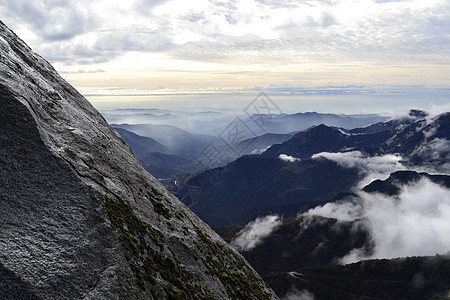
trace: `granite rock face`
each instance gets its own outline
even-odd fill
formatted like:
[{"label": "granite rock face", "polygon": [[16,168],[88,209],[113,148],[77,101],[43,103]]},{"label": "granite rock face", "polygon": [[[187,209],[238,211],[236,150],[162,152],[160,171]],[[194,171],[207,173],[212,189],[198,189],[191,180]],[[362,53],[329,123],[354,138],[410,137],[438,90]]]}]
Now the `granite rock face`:
[{"label": "granite rock face", "polygon": [[276,297],[244,259],[158,182],[155,178],[144,170],[128,146],[95,109],[78,92],[59,76],[49,63],[35,53],[0,21],[0,299],[177,299],[206,298],[271,299]]}]

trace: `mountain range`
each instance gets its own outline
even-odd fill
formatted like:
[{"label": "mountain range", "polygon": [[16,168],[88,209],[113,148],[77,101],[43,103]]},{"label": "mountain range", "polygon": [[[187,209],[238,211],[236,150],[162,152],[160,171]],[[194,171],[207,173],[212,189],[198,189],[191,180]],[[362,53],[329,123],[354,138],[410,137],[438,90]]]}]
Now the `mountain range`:
[{"label": "mountain range", "polygon": [[[106,115],[114,127],[110,126],[99,112],[57,73],[47,61],[35,53],[0,21],[0,204],[3,213],[0,222],[0,299],[276,299],[280,296],[289,299],[446,299],[450,288],[449,223],[450,197],[450,112],[434,116],[419,110],[411,110],[407,115],[391,119],[374,115],[340,115],[313,113],[248,115],[238,117],[212,111],[192,113],[192,121],[183,119],[191,113],[151,109],[133,109],[115,110]],[[245,126],[245,134],[230,138],[229,127]]]},{"label": "mountain range", "polygon": [[[312,293],[316,299],[445,299],[450,287],[448,268],[450,261],[449,253],[430,257],[412,257],[390,260],[368,260],[343,266],[339,260],[354,249],[362,249],[369,256],[374,253],[376,244],[363,218],[348,221],[308,214],[302,214],[297,217],[283,220],[273,227],[273,231],[260,242],[248,247],[238,247],[244,256],[280,296],[294,294],[293,290],[298,291],[306,290]],[[393,173],[385,180],[376,180],[361,189],[372,195],[398,196],[401,192],[400,188],[427,179],[450,190],[450,175],[433,175],[411,171],[398,171]],[[246,230],[246,226],[234,225],[214,228],[225,240],[233,244]],[[357,202],[362,201],[356,194],[346,195]],[[254,234],[265,229],[261,225]],[[256,238],[248,234],[247,239]]]},{"label": "mountain range", "polygon": [[243,112],[219,111],[200,111],[193,109],[190,111],[182,111],[174,109],[164,109],[158,108],[143,109],[131,108],[125,109],[105,109],[101,111],[103,115],[109,123],[114,124],[145,125],[168,125],[176,127],[192,133],[219,137],[229,126],[238,121],[248,129],[241,135],[241,141],[248,138],[252,138],[266,133],[283,134],[293,134],[321,124],[335,127],[351,129],[364,127],[373,124],[387,120],[387,117],[372,114],[350,115],[310,112],[289,114],[281,112],[277,114],[262,114],[250,115]]},{"label": "mountain range", "polygon": [[[285,142],[273,145],[260,155],[243,156],[223,167],[208,170],[193,176],[184,182],[171,187],[177,196],[204,220],[212,226],[243,225],[259,216],[270,214],[281,214],[288,218],[320,204],[336,201],[351,190],[364,176],[355,165],[350,167],[337,158],[343,156],[356,156],[342,159],[358,159],[362,161],[364,157],[391,155],[398,155],[398,163],[404,166],[423,165],[447,172],[450,147],[448,147],[450,114],[446,113],[431,119],[425,118],[425,114],[412,111],[407,118],[391,120],[360,129],[346,130],[320,125],[296,134]],[[327,153],[338,153],[331,158]]]},{"label": "mountain range", "polygon": [[141,136],[119,127],[113,127],[127,143],[144,168],[158,179],[161,183],[169,183],[172,178],[178,174],[188,173],[196,170],[191,159],[181,157],[171,153],[173,152],[168,147],[161,144],[152,138]]},{"label": "mountain range", "polygon": [[186,158],[194,159],[198,157],[198,153],[202,150],[209,144],[213,142],[217,142],[221,139],[213,136],[192,133],[171,125],[162,125],[140,124],[135,125],[127,124],[111,124],[115,129],[120,128],[144,137],[150,138],[165,146],[167,154],[174,154]]},{"label": "mountain range", "polygon": [[282,134],[289,133],[296,133],[323,124],[332,127],[344,128],[348,129],[359,128],[363,127],[387,120],[387,118],[382,116],[369,114],[367,115],[343,115],[313,112],[303,112],[305,113],[285,114],[256,114],[244,119],[244,122],[249,126],[252,131],[258,133],[260,126],[266,132]]},{"label": "mountain range", "polygon": [[264,278],[274,289],[279,294],[285,294],[286,298],[301,299],[336,299],[340,300],[375,299],[391,300],[402,299],[406,300],[412,299],[416,300],[427,299],[448,299],[448,292],[450,288],[449,276],[450,262],[450,254],[427,257],[413,257],[393,259],[392,260],[384,259],[364,261],[348,265],[340,265],[311,268],[303,268],[290,272],[268,274]]},{"label": "mountain range", "polygon": [[[322,122],[331,126],[341,126],[348,129],[354,129],[356,125],[367,124],[387,119],[376,115],[358,115],[352,116],[316,113],[311,112],[307,113],[268,115],[256,115],[257,120],[264,120],[263,124],[257,123],[253,117],[238,118],[220,126],[216,124],[213,130],[206,130],[217,120],[228,120],[230,116],[212,112],[192,113],[188,115],[180,112],[168,113],[162,110],[160,115],[155,115],[152,109],[150,114],[143,110],[116,110],[114,114],[108,113],[109,119],[114,121],[145,122],[141,124],[131,123],[121,123],[112,125],[123,137],[146,169],[157,177],[163,183],[168,186],[174,181],[198,172],[225,165],[237,159],[243,155],[260,154],[273,145],[281,143],[289,139],[296,133]],[[187,131],[171,124],[179,125],[194,131]],[[236,129],[239,133],[238,137],[230,134]],[[184,121],[187,126],[183,126],[179,121]],[[177,117],[173,114],[183,115],[183,117]],[[136,111],[137,115],[133,120],[135,115],[131,113]],[[152,143],[144,138],[152,139]],[[161,144],[156,147],[155,143]]]}]

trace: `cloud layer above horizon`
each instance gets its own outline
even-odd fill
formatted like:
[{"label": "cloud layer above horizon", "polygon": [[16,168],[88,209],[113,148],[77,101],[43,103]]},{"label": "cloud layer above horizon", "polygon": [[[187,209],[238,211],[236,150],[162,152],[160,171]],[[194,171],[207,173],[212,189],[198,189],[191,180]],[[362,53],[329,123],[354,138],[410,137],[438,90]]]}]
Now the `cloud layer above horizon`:
[{"label": "cloud layer above horizon", "polygon": [[300,1],[248,0],[219,1],[215,0],[198,0],[189,2],[178,0],[133,0],[129,1],[45,0],[34,1],[18,0],[3,0],[0,9],[0,18],[37,51],[51,62],[77,86],[87,86],[105,70],[110,80],[102,82],[103,86],[142,88],[152,88],[215,90],[244,90],[257,87],[266,90],[294,94],[300,89],[332,86],[358,88],[370,85],[388,85],[393,92],[401,86],[420,87],[446,87],[450,81],[448,66],[450,59],[450,2],[442,0],[379,1],[371,0],[304,0]]},{"label": "cloud layer above horizon", "polygon": [[305,62],[314,59],[324,61],[367,59],[398,59],[405,58],[422,61],[424,55],[437,62],[448,57],[450,25],[450,4],[446,1],[413,1],[334,0],[276,1],[271,0],[235,1],[199,0],[188,3],[180,0],[164,1],[97,1],[77,0],[69,1],[47,0],[36,1],[6,0],[1,9],[2,18],[11,26],[20,32],[26,28],[42,46],[40,50],[52,60],[78,64],[91,61],[107,61],[129,51],[168,52],[173,56],[184,59],[221,61],[233,59],[252,58],[277,63],[284,60]]},{"label": "cloud layer above horizon", "polygon": [[[385,59],[402,57],[406,54],[421,60],[421,55],[434,56],[441,53],[446,57],[450,39],[446,34],[450,33],[450,4],[446,1],[375,1],[371,0],[285,1],[258,0],[250,1],[234,1],[198,0],[188,4],[182,0],[163,1],[97,1],[77,0],[71,1],[43,0],[39,1],[7,0],[1,9],[3,18],[15,28],[26,27],[44,44],[43,49],[49,51],[48,47],[56,41],[63,44],[53,52],[53,59],[64,61],[69,58],[93,59],[91,52],[96,52],[100,60],[114,59],[117,51],[132,51],[139,50],[153,52],[173,50],[172,55],[195,60],[226,60],[252,56],[264,58],[264,50],[285,50],[278,58],[289,57],[291,62],[295,55],[298,47],[312,56],[319,55],[321,60],[332,60],[349,56],[367,59],[367,54]],[[59,52],[70,45],[70,55]],[[324,53],[335,53],[330,57],[322,57]]]}]

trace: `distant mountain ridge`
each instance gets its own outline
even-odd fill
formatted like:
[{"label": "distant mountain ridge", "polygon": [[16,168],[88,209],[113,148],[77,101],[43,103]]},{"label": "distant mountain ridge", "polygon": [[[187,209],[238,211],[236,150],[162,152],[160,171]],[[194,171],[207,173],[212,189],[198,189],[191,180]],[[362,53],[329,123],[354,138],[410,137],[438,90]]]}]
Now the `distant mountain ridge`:
[{"label": "distant mountain ridge", "polygon": [[[130,112],[139,112],[134,121],[151,122],[155,124],[113,124],[113,128],[122,130],[125,138],[144,166],[150,171],[155,173],[165,184],[170,185],[171,180],[217,166],[223,166],[243,155],[259,154],[267,150],[270,146],[284,142],[298,132],[323,123],[351,128],[357,125],[369,124],[386,118],[375,115],[350,116],[318,113],[314,112],[290,114],[268,115],[256,115],[252,117],[242,118],[238,126],[246,126],[247,130],[241,130],[238,138],[233,143],[226,140],[227,133],[225,129],[235,123],[212,126],[219,113],[212,112],[193,113],[192,119],[187,115],[182,118],[175,118],[173,114],[164,113],[155,117],[152,110],[147,114],[145,108],[124,110],[123,120],[131,121],[134,115]],[[175,156],[174,160],[187,159],[192,161],[165,167],[160,166],[162,161],[155,156],[146,155],[148,159],[143,160],[139,154],[143,152],[159,152],[159,157],[163,155]],[[154,145],[148,145],[148,151],[142,148],[138,136],[152,138],[164,146],[164,150],[154,150]],[[108,114],[110,120],[121,121],[120,109],[118,114]],[[190,132],[179,128],[173,125],[179,126],[182,120],[186,121],[187,128],[194,131]],[[207,131],[209,126],[211,135],[194,133],[197,127],[201,133]],[[254,117],[264,120],[262,127],[255,123]],[[218,156],[212,163],[208,157],[209,154]],[[219,114],[219,123],[226,120],[226,116]],[[123,131],[123,129],[138,135],[132,136]],[[199,126],[193,126],[194,122],[199,122]],[[151,117],[146,119],[146,115],[151,115]]]},{"label": "distant mountain ridge", "polygon": [[427,179],[435,183],[445,187],[450,188],[450,176],[446,175],[431,175],[427,173],[423,172],[419,173],[414,171],[398,171],[393,173],[385,180],[376,180],[372,182],[368,185],[363,188],[363,191],[367,192],[372,193],[376,192],[385,194],[389,196],[399,195],[402,186],[413,183],[417,182],[423,179]]},{"label": "distant mountain ridge", "polygon": [[348,134],[345,132],[321,124],[309,130],[296,134],[289,140],[281,144],[274,145],[267,150],[261,155],[264,157],[277,157],[281,154],[284,154],[298,158],[305,159],[309,158],[314,154],[322,152],[334,152],[347,151],[353,149],[371,151],[371,149],[376,149],[389,138],[393,135],[388,131],[381,131],[368,134]]},{"label": "distant mountain ridge", "polygon": [[121,136],[127,143],[133,151],[138,159],[147,153],[152,152],[158,152],[169,153],[170,150],[165,146],[161,144],[155,140],[151,138],[140,136],[132,132],[119,127],[114,127],[113,127]]},{"label": "distant mountain ridge", "polygon": [[[403,157],[405,165],[428,164],[442,170],[449,169],[450,147],[449,112],[432,118],[421,118],[427,115],[423,112],[413,110],[408,118],[396,119],[373,125],[366,128],[347,131],[341,129],[320,125],[299,133],[283,143],[273,145],[260,155],[244,156],[220,168],[211,169],[191,177],[186,181],[186,185],[180,184],[172,188],[181,200],[193,209],[204,220],[214,226],[222,226],[234,224],[245,224],[258,216],[274,213],[291,217],[297,213],[328,201],[335,201],[341,193],[348,193],[361,178],[357,170],[340,166],[335,162],[324,159],[311,159],[312,155],[322,152],[337,152],[359,151],[369,156],[374,155],[397,154]],[[196,190],[195,194],[191,193],[192,189]]]},{"label": "distant mountain ridge", "polygon": [[187,158],[195,159],[199,155],[198,153],[206,147],[210,143],[214,141],[219,141],[221,140],[213,136],[204,135],[192,133],[170,125],[158,125],[140,124],[136,125],[124,124],[113,124],[113,128],[119,128],[127,130],[142,136],[151,138],[165,146],[170,153],[166,154],[173,154]]},{"label": "distant mountain ridge", "polygon": [[221,112],[211,111],[207,112],[201,111],[184,112],[161,109],[120,109],[106,110],[102,111],[106,119],[112,124],[116,124],[167,125],[174,126],[193,133],[206,135],[219,136],[231,124],[239,117],[249,130],[243,134],[240,141],[262,135],[266,133],[285,134],[301,131],[322,124],[329,126],[350,129],[363,127],[383,121],[385,121],[389,118],[376,115],[342,115],[326,113],[309,112],[289,114],[285,113],[275,114],[258,114],[250,116],[238,114],[237,112],[234,116],[231,112]]},{"label": "distant mountain ridge", "polygon": [[290,134],[283,134],[268,133],[252,138],[247,139],[239,142],[231,146],[235,149],[235,151],[242,155],[251,154],[259,154],[265,151],[269,147],[275,144],[281,143],[291,138],[293,136]]},{"label": "distant mountain ridge", "polygon": [[172,151],[167,147],[159,143],[154,139],[138,135],[134,133],[119,127],[113,127],[129,145],[145,169],[159,179],[163,183],[167,183],[167,179],[173,178],[173,176],[179,173],[184,173],[189,171],[187,170],[194,170],[192,159],[185,158],[172,154]]},{"label": "distant mountain ridge", "polygon": [[261,117],[264,121],[264,126],[267,131],[274,133],[284,133],[304,130],[308,128],[323,124],[328,126],[345,128],[349,129],[363,127],[386,120],[385,117],[370,115],[361,115],[357,116],[332,114],[328,113],[308,112],[303,113],[272,115],[268,116],[262,115],[258,116],[258,115],[253,116],[253,118]]}]

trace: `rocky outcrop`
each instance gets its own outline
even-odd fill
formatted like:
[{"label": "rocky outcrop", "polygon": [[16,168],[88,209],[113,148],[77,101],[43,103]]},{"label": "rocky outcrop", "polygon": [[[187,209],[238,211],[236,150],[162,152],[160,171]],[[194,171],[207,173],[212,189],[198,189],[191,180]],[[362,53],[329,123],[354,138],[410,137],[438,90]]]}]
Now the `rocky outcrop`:
[{"label": "rocky outcrop", "polygon": [[276,297],[243,258],[142,168],[128,146],[95,109],[72,87],[58,75],[48,62],[36,54],[0,21],[0,204],[2,215],[0,219],[0,299],[151,299],[216,298],[263,299]]}]

